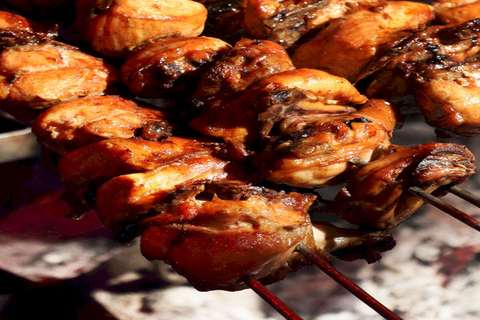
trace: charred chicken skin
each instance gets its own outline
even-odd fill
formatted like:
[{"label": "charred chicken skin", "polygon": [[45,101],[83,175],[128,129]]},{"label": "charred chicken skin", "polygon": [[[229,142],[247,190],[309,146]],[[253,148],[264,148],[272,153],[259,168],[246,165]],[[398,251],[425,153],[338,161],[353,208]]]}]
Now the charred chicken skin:
[{"label": "charred chicken skin", "polygon": [[372,70],[365,70],[372,62],[381,56],[390,48],[416,31],[423,29],[427,23],[434,19],[433,9],[428,5],[416,2],[400,1],[381,1],[370,4],[366,4],[362,10],[357,10],[340,18],[333,20],[312,39],[298,47],[293,54],[292,61],[297,68],[313,68],[320,69],[347,79],[352,83],[356,83]]},{"label": "charred chicken skin", "polygon": [[34,41],[53,39],[57,36],[56,30],[47,30],[45,27],[34,21],[26,18],[19,15],[4,11],[0,11],[0,48],[22,44],[25,44]]},{"label": "charred chicken skin", "polygon": [[118,96],[100,96],[94,97],[77,99],[58,104],[42,113],[33,123],[32,130],[41,144],[49,151],[61,155],[92,143],[102,140],[116,138],[131,138],[136,137],[147,140],[163,140],[171,135],[173,127],[168,121],[168,115],[163,111],[151,108],[132,100]]},{"label": "charred chicken skin", "polygon": [[438,143],[430,143],[409,147],[394,146],[392,153],[371,162],[359,169],[348,181],[346,186],[341,189],[334,202],[326,207],[331,214],[338,215],[352,223],[377,229],[391,229],[399,224],[423,204],[423,200],[408,192],[408,188],[414,186],[418,187],[429,193],[434,193],[438,196],[442,195],[441,187],[460,184],[468,179],[475,171],[474,156],[469,150],[462,146],[456,144]]},{"label": "charred chicken skin", "polygon": [[357,111],[349,113],[301,115],[288,117],[278,124],[278,134],[271,138],[265,148],[258,156],[258,166],[262,177],[273,182],[295,186],[313,188],[336,184],[346,179],[351,171],[350,161],[356,157],[368,162],[374,152],[389,147],[392,134],[397,122],[397,115],[393,106],[382,100],[371,100]]},{"label": "charred chicken skin", "polygon": [[386,67],[376,74],[367,91],[368,97],[383,97],[389,99],[395,99],[408,93],[413,94],[426,122],[440,131],[452,135],[471,136],[480,134],[480,115],[478,111],[479,77],[478,53],[480,49],[477,39],[479,35],[480,19],[476,19],[454,26],[433,26],[424,31],[417,34],[392,50],[386,57]]},{"label": "charred chicken skin", "polygon": [[119,80],[119,74],[117,70],[99,58],[83,53],[79,48],[54,41],[45,41],[45,42],[11,46],[0,52],[0,108],[22,121],[29,123],[45,109],[58,103],[82,97],[95,96],[105,93],[115,93]]}]

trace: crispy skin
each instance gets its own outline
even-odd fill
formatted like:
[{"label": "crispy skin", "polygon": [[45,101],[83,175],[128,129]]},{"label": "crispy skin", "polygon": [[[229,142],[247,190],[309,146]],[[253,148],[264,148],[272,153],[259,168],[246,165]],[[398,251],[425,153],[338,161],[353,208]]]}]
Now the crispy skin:
[{"label": "crispy skin", "polygon": [[137,139],[109,139],[90,144],[65,154],[58,162],[58,171],[63,181],[70,189],[76,201],[83,204],[91,205],[95,197],[95,193],[99,186],[114,177],[126,174],[146,172],[171,163],[177,163],[189,158],[213,154],[220,145],[212,142],[202,142],[192,139],[171,137],[161,141],[152,141]]},{"label": "crispy skin", "polygon": [[[410,186],[417,186],[430,194],[443,186],[460,184],[466,180],[475,172],[474,155],[467,149],[461,145],[442,143],[430,143],[410,147],[395,147],[394,152],[364,166],[348,180],[347,184],[336,197],[334,202],[326,207],[331,214],[338,215],[352,223],[378,229],[389,229],[395,227],[422,205],[424,201],[407,191]],[[437,196],[443,195],[437,192]]]},{"label": "crispy skin", "polygon": [[59,104],[47,110],[34,120],[32,129],[38,140],[47,150],[60,155],[98,141],[115,138],[129,138],[136,137],[147,140],[161,140],[171,136],[172,126],[168,121],[168,115],[163,111],[147,107],[134,101],[118,96],[99,96],[95,97],[77,99]]},{"label": "crispy skin", "polygon": [[480,46],[477,40],[480,32],[480,19],[476,19],[454,26],[434,26],[416,34],[393,50],[385,57],[386,61],[385,67],[376,74],[367,91],[368,97],[382,97],[390,99],[397,99],[407,94],[413,94],[427,123],[434,127],[438,130],[452,135],[471,136],[480,134],[480,116],[478,112],[479,76],[480,77],[478,61]]},{"label": "crispy skin", "polygon": [[480,1],[476,0],[437,0],[432,2],[436,18],[435,21],[439,23],[444,24],[454,25],[469,21],[480,17]]},{"label": "crispy skin", "polygon": [[286,48],[288,48],[295,44],[301,37],[311,30],[321,27],[333,19],[339,18],[358,9],[362,3],[367,3],[376,2],[376,0],[331,0],[325,1],[311,0],[303,1],[281,0],[249,0],[245,10],[243,27],[251,37],[259,39],[267,39],[280,44]]},{"label": "crispy skin", "polygon": [[249,186],[242,183],[227,182],[223,185],[218,183],[206,184],[180,204],[172,207],[160,214],[144,221],[144,230],[141,240],[141,249],[144,256],[151,260],[160,259],[168,261],[174,269],[185,276],[193,286],[202,291],[220,289],[233,291],[246,288],[242,278],[248,275],[267,283],[282,280],[291,269],[296,269],[305,262],[299,254],[294,252],[296,244],[303,243],[315,250],[312,227],[307,211],[315,197],[294,193],[286,194]]},{"label": "crispy skin", "polygon": [[382,100],[371,100],[357,111],[349,113],[333,114],[322,114],[291,116],[279,123],[279,134],[270,139],[265,149],[258,156],[257,163],[262,177],[273,182],[295,186],[312,188],[336,184],[345,180],[351,172],[351,159],[359,158],[368,161],[374,152],[389,147],[392,134],[397,122],[397,115],[393,106]]},{"label": "crispy skin", "polygon": [[365,9],[356,11],[341,18],[331,21],[327,27],[319,32],[313,39],[298,47],[295,51],[292,59],[296,68],[313,68],[320,69],[345,78],[354,83],[358,82],[365,74],[365,69],[373,60],[377,59],[389,49],[416,31],[423,29],[426,24],[434,18],[432,8],[426,4],[404,1],[382,1],[369,6],[365,4]]},{"label": "crispy skin", "polygon": [[157,0],[153,1],[139,0],[109,0],[105,1],[89,0],[76,0],[76,6],[77,14],[76,25],[83,35],[83,40],[91,45],[93,49],[108,57],[117,58],[125,58],[131,50],[149,40],[159,38],[174,36],[190,37],[197,36],[202,33],[207,15],[207,10],[203,5],[197,2],[188,0]]},{"label": "crispy skin", "polygon": [[76,47],[53,41],[20,45],[6,48],[0,54],[0,107],[4,110],[23,121],[30,123],[42,110],[60,102],[67,101],[81,97],[96,96],[105,93],[114,93],[119,82],[119,72],[101,59],[84,53]]},{"label": "crispy skin", "polygon": [[143,46],[130,55],[123,64],[121,70],[122,80],[128,87],[132,93],[140,97],[157,98],[165,97],[170,92],[188,94],[197,83],[197,78],[213,65],[213,63],[221,58],[224,53],[231,49],[230,45],[222,40],[208,37],[184,37],[178,38],[159,39],[151,42]]}]

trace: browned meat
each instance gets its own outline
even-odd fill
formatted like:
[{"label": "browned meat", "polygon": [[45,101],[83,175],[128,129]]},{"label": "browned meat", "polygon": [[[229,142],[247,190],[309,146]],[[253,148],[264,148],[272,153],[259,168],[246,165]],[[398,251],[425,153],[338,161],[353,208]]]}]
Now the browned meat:
[{"label": "browned meat", "polygon": [[83,40],[95,50],[106,56],[116,58],[125,58],[131,50],[151,39],[174,36],[190,37],[197,36],[202,33],[207,15],[207,10],[202,4],[189,0],[156,0],[152,1],[140,0],[109,0],[105,1],[89,0],[76,0],[77,17],[75,24],[83,36]]},{"label": "browned meat", "polygon": [[42,43],[21,45],[6,48],[0,54],[0,108],[21,120],[29,123],[44,109],[58,103],[82,97],[95,96],[115,91],[119,81],[118,71],[100,59],[82,52],[78,48],[54,41],[47,41]]},{"label": "browned meat", "polygon": [[432,9],[429,5],[421,3],[405,1],[382,1],[367,6],[362,10],[357,10],[338,19],[331,21],[327,27],[319,32],[314,38],[296,49],[292,58],[294,65],[298,68],[313,68],[320,69],[345,78],[354,84],[372,70],[365,70],[372,62],[380,57],[390,48],[409,36],[414,32],[423,29],[426,23],[430,22],[434,17]]},{"label": "browned meat", "polygon": [[122,66],[121,71],[123,81],[129,88],[132,93],[140,97],[157,98],[163,97],[172,92],[177,93],[188,94],[197,83],[198,77],[211,67],[215,61],[220,59],[227,51],[231,49],[231,46],[222,40],[208,37],[174,37],[176,38],[159,39],[151,42],[138,49],[128,57]]},{"label": "browned meat", "polygon": [[312,227],[307,211],[315,197],[294,193],[286,194],[234,182],[218,183],[202,183],[195,189],[190,190],[188,196],[179,204],[165,206],[164,212],[142,222],[145,229],[141,238],[141,249],[144,256],[152,260],[167,260],[175,270],[184,275],[194,287],[203,291],[216,289],[237,290],[245,288],[242,277],[251,276],[266,283],[281,280],[292,269],[297,268],[306,262],[294,249],[300,242],[315,250],[315,244]]},{"label": "browned meat", "polygon": [[476,0],[437,0],[432,3],[436,17],[436,21],[443,24],[449,24],[454,25],[462,23],[476,18],[480,18],[480,1]]},{"label": "browned meat", "polygon": [[[473,154],[463,146],[443,143],[429,143],[410,147],[395,147],[394,152],[368,164],[359,169],[348,181],[347,185],[339,192],[333,203],[327,206],[327,210],[332,214],[338,215],[351,223],[368,226],[377,229],[389,229],[395,227],[422,205],[424,201],[407,191],[409,187],[416,186],[429,193],[433,193],[443,186],[460,184],[466,180],[474,173],[475,167]],[[443,193],[436,193],[437,197]]]},{"label": "browned meat", "polygon": [[480,114],[478,110],[480,68],[478,63],[480,47],[477,40],[479,35],[480,19],[476,19],[456,26],[435,26],[421,32],[391,51],[389,60],[385,68],[377,73],[367,91],[368,97],[384,97],[390,99],[395,99],[410,93],[414,95],[426,122],[439,130],[454,135],[471,136],[480,134]]},{"label": "browned meat", "polygon": [[170,163],[177,163],[189,158],[210,155],[221,151],[221,147],[218,143],[202,142],[192,139],[171,137],[161,141],[152,141],[137,139],[109,139],[90,144],[65,154],[58,162],[58,171],[64,183],[68,186],[76,201],[83,204],[93,204],[96,190],[99,186],[110,179],[120,175],[150,171]]},{"label": "browned meat", "polygon": [[0,48],[28,43],[34,41],[53,39],[57,36],[56,29],[49,30],[43,26],[32,20],[26,18],[19,15],[4,11],[0,11]]},{"label": "browned meat", "polygon": [[43,112],[35,121],[32,126],[32,130],[41,144],[52,152],[60,155],[98,141],[113,138],[129,138],[136,137],[147,140],[161,140],[171,136],[172,125],[168,123],[168,115],[163,111],[147,107],[132,100],[116,96],[99,96],[77,99],[61,103]]},{"label": "browned meat", "polygon": [[245,15],[243,27],[251,37],[259,39],[267,39],[280,44],[288,49],[294,44],[304,35],[311,30],[321,27],[331,20],[336,18],[340,18],[346,14],[354,11],[364,3],[376,2],[378,0],[329,0],[325,1],[311,0],[298,1],[286,0],[249,0],[245,11]]},{"label": "browned meat", "polygon": [[258,156],[257,164],[263,177],[276,183],[312,188],[336,184],[345,180],[351,172],[351,160],[357,158],[369,161],[375,151],[387,148],[390,144],[390,140],[397,121],[397,115],[393,106],[382,100],[371,100],[355,112],[332,114],[321,114],[290,116],[278,124],[278,134],[270,139],[265,149]]}]

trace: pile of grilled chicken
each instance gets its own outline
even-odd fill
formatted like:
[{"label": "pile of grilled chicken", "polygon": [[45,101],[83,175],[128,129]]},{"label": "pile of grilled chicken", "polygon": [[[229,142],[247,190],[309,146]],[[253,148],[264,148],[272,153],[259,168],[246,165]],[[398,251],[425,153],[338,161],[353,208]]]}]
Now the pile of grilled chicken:
[{"label": "pile of grilled chicken", "polygon": [[[29,124],[69,190],[68,197],[76,211],[95,209],[103,223],[122,241],[141,236],[141,250],[145,258],[165,260],[199,290],[238,290],[244,288],[244,277],[249,276],[268,284],[309,263],[295,249],[301,243],[328,259],[327,252],[349,259],[361,257],[373,263],[381,251],[393,248],[392,230],[424,203],[407,191],[412,185],[441,196],[445,187],[462,183],[475,172],[474,155],[463,146],[451,143],[431,143],[413,146],[392,145],[392,133],[401,126],[402,116],[399,105],[406,95],[412,95],[428,123],[444,134],[471,136],[479,133],[480,115],[475,106],[480,95],[478,62],[480,22],[459,6],[478,6],[476,2],[440,1],[431,5],[408,1],[344,0],[310,1],[270,0],[174,0],[46,1],[8,0],[11,10],[0,12],[0,110],[21,121]],[[351,223],[348,230],[323,221],[321,216],[310,214],[317,209],[322,186],[341,186],[337,197],[324,210]],[[59,12],[68,12],[66,21],[58,21]]]}]

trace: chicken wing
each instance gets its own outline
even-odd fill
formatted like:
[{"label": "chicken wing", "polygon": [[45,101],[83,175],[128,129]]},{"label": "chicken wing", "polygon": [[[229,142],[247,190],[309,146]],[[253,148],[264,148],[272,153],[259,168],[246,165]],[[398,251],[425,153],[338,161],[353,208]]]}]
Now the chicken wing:
[{"label": "chicken wing", "polygon": [[129,138],[136,137],[147,140],[161,140],[171,136],[173,127],[168,121],[168,115],[161,110],[150,108],[133,100],[126,99],[119,96],[100,96],[77,99],[61,103],[47,110],[37,117],[32,125],[32,129],[38,140],[47,150],[60,155],[98,141],[113,138]]},{"label": "chicken wing", "polygon": [[311,40],[299,46],[295,51],[292,58],[294,65],[298,68],[313,68],[320,69],[345,78],[354,83],[358,82],[366,73],[372,70],[364,70],[374,60],[379,58],[390,48],[416,31],[423,29],[427,23],[434,19],[434,15],[431,6],[421,3],[405,1],[382,1],[368,5],[362,10],[357,10],[338,19],[332,20],[326,28],[322,30]]},{"label": "chicken wing", "polygon": [[398,225],[420,207],[425,201],[407,191],[409,187],[416,186],[429,193],[437,191],[436,195],[441,196],[441,186],[456,185],[466,181],[475,171],[474,156],[469,150],[460,145],[443,143],[429,143],[410,147],[403,147],[395,146],[392,153],[380,158],[365,165],[349,178],[346,186],[342,188],[332,204],[327,205],[327,211],[355,224],[362,225],[377,229],[390,229]]}]

